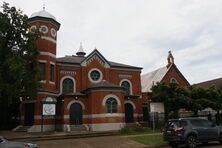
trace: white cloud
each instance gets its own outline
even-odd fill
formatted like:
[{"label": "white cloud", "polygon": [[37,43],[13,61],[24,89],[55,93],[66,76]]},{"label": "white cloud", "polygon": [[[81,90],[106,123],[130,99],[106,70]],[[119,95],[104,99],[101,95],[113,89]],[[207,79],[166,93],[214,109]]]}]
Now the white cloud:
[{"label": "white cloud", "polygon": [[[73,54],[77,51],[80,42],[83,42],[83,47],[88,54],[96,47],[109,60],[137,66],[144,67],[143,72],[147,72],[166,65],[166,58],[169,48],[173,51],[176,64],[191,84],[209,79],[217,78],[222,76],[222,58],[222,47],[221,43],[222,29],[222,0],[216,0],[211,1],[207,0],[169,0],[165,1],[161,0],[83,0],[66,0],[62,1],[58,0],[46,0],[46,10],[53,14],[62,25],[58,34],[58,56]],[[7,0],[5,1],[20,8],[29,16],[34,12],[42,9],[43,2],[38,0]]]}]

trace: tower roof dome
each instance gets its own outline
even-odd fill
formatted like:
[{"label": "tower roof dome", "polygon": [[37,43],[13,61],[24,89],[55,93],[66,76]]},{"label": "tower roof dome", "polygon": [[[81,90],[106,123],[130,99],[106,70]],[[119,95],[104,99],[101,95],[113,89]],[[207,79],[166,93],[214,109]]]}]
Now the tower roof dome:
[{"label": "tower roof dome", "polygon": [[50,18],[56,21],[56,20],[55,16],[54,16],[48,12],[44,10],[41,10],[41,11],[33,13],[30,17],[30,18],[37,17],[41,17]]}]

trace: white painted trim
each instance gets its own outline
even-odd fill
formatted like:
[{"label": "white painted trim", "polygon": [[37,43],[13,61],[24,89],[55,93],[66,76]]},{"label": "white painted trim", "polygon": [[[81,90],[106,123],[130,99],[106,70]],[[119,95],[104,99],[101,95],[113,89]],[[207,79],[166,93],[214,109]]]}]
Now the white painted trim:
[{"label": "white painted trim", "polygon": [[[88,80],[89,78],[90,82],[95,83],[99,83],[103,78],[103,73],[97,68],[92,68],[88,73]],[[99,72],[100,73],[100,77],[99,80],[96,81],[92,80],[90,75],[93,70],[94,72],[94,70]]]},{"label": "white painted trim", "polygon": [[132,105],[135,112],[136,109],[136,107],[135,104],[130,100],[126,100],[125,102],[124,100],[124,105],[128,103]]},{"label": "white painted trim", "polygon": [[120,70],[123,71],[121,70],[127,71],[131,71],[129,72],[134,71],[141,72],[141,69],[137,69],[129,68],[119,68],[115,67],[115,68],[112,67],[109,69],[114,70]]},{"label": "white painted trim", "polygon": [[130,85],[130,96],[132,93],[132,86],[133,88],[131,81],[127,79],[122,79],[120,82],[120,87],[121,85],[124,81],[127,81]]},{"label": "white painted trim", "polygon": [[75,103],[79,103],[82,107],[83,110],[85,110],[85,106],[83,102],[79,100],[73,100],[70,102],[69,103],[67,106],[68,111],[69,110],[72,104]]},{"label": "white painted trim", "polygon": [[125,127],[125,123],[121,122],[117,123],[102,123],[92,124],[88,124],[89,130],[92,131],[110,131],[119,130]]},{"label": "white painted trim", "polygon": [[67,78],[71,79],[73,82],[73,92],[76,92],[76,82],[74,78],[70,76],[65,76],[61,78],[60,83],[60,93],[59,93],[61,96],[62,92],[63,85],[62,85],[64,80]]},{"label": "white painted trim", "polygon": [[50,64],[55,65],[55,62],[50,61]]},{"label": "white painted trim", "polygon": [[55,82],[51,81],[49,81],[49,84],[55,85]]},{"label": "white painted trim", "polygon": [[120,105],[121,107],[121,103],[119,99],[116,95],[110,94],[108,95],[106,95],[103,100],[102,105],[103,106],[105,106],[107,99],[111,98],[111,97],[116,99],[119,107]]},{"label": "white painted trim", "polygon": [[40,52],[40,55],[51,56],[49,57],[56,58],[56,55],[52,53],[48,52]]},{"label": "white painted trim", "polygon": [[41,39],[45,39],[46,40],[54,43],[55,44],[56,44],[56,40],[50,37],[45,36],[41,36]]},{"label": "white painted trim", "polygon": [[47,63],[47,61],[45,60],[38,60],[38,62],[43,63]]},{"label": "white painted trim", "polygon": [[38,82],[42,83],[46,83],[46,80],[41,80]]},{"label": "white painted trim", "polygon": [[48,95],[59,96],[59,94],[52,93],[48,92],[37,92],[37,94],[43,94]]},{"label": "white painted trim", "polygon": [[95,114],[83,115],[83,118],[86,119],[100,118],[104,118],[117,117],[125,117],[125,114],[123,113],[105,113],[103,114]]}]

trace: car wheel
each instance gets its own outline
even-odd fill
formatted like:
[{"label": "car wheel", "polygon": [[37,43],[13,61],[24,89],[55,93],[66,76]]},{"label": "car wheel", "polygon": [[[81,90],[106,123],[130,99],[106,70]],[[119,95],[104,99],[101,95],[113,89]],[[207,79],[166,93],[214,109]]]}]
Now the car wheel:
[{"label": "car wheel", "polygon": [[191,135],[187,137],[186,143],[188,148],[196,148],[198,143],[197,137],[193,135]]},{"label": "car wheel", "polygon": [[222,132],[219,137],[219,141],[221,145],[222,143]]},{"label": "car wheel", "polygon": [[175,142],[170,142],[169,145],[173,148],[177,148],[178,146],[179,145]]}]

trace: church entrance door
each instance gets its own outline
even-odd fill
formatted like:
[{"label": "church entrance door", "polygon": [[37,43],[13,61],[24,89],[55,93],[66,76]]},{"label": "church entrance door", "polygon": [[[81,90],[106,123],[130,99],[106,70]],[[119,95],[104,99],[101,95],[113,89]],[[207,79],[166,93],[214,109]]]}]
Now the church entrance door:
[{"label": "church entrance door", "polygon": [[134,121],[133,113],[134,113],[133,107],[130,103],[126,103],[125,106],[125,122],[128,123],[133,123]]},{"label": "church entrance door", "polygon": [[78,103],[73,103],[70,107],[70,125],[78,125],[82,124],[82,106]]},{"label": "church entrance door", "polygon": [[24,126],[32,126],[34,123],[34,103],[25,103],[24,106]]}]

